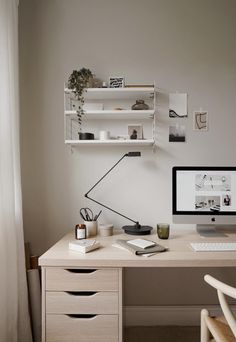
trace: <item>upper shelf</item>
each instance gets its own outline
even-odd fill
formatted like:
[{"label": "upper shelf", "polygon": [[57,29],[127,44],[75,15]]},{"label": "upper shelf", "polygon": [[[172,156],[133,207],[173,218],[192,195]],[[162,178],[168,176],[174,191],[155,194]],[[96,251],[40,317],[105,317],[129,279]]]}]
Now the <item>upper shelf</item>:
[{"label": "upper shelf", "polygon": [[[85,98],[90,99],[118,99],[133,98],[137,98],[141,95],[148,98],[154,94],[155,90],[154,86],[152,87],[134,87],[112,88],[87,88],[85,92]],[[74,92],[71,89],[65,88],[65,92],[68,93]]]}]

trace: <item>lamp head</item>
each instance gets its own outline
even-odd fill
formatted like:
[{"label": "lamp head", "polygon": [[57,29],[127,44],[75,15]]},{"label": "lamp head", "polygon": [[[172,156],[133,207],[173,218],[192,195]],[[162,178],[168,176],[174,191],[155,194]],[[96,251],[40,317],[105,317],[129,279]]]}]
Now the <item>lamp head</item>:
[{"label": "lamp head", "polygon": [[141,152],[129,152],[125,155],[128,157],[140,157],[141,156]]}]

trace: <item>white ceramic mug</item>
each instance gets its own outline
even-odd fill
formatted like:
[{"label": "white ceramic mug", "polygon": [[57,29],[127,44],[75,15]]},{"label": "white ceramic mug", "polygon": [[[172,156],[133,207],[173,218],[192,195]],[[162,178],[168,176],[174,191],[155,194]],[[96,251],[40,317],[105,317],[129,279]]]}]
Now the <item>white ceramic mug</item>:
[{"label": "white ceramic mug", "polygon": [[86,226],[86,237],[88,238],[94,236],[98,235],[97,234],[97,221],[84,221],[84,223]]},{"label": "white ceramic mug", "polygon": [[99,134],[99,139],[102,140],[109,140],[110,138],[110,132],[108,131],[100,131]]}]

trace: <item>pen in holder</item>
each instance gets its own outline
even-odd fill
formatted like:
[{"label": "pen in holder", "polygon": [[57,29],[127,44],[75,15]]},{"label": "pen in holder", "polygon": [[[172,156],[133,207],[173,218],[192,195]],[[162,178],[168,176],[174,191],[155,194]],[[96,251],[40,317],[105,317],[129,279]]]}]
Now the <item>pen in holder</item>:
[{"label": "pen in holder", "polygon": [[88,238],[94,236],[98,235],[97,234],[97,221],[84,221],[84,223],[86,226],[86,237]]}]

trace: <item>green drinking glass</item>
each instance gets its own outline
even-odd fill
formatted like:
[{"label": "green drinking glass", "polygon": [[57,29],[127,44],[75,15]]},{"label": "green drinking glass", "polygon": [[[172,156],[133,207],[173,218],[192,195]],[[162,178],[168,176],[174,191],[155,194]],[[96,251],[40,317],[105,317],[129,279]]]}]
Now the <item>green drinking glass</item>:
[{"label": "green drinking glass", "polygon": [[169,237],[170,228],[169,224],[165,223],[158,223],[157,226],[157,232],[158,238],[163,239],[168,239]]}]

